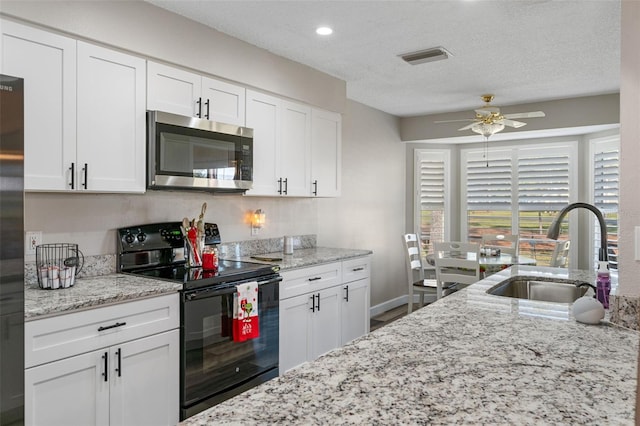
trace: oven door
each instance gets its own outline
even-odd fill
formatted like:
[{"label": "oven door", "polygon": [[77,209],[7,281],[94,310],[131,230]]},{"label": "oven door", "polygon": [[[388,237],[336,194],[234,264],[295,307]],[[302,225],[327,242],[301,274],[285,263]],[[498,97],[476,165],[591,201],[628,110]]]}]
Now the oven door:
[{"label": "oven door", "polygon": [[183,293],[181,340],[181,419],[186,418],[278,375],[279,343],[279,283],[282,279],[278,274],[259,282],[258,308],[259,330],[259,337],[242,342],[234,342],[232,335],[232,304],[235,285],[190,291]]},{"label": "oven door", "polygon": [[250,189],[252,185],[253,142],[252,129],[156,111],[148,111],[148,186],[152,188],[175,187],[194,189],[229,191]]}]

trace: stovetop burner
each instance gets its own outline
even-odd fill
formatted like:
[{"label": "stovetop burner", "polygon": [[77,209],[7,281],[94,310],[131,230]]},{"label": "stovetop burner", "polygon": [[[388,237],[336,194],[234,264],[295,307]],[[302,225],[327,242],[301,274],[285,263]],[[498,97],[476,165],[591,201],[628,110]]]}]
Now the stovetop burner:
[{"label": "stovetop burner", "polygon": [[[279,270],[278,266],[249,262],[225,260],[220,260],[218,269],[214,271],[206,271],[201,268],[189,268],[185,267],[184,244],[179,222],[167,222],[154,224],[134,226],[118,229],[118,271],[153,278],[183,283],[183,289],[188,290],[212,286],[221,287],[235,285],[244,281],[259,280],[265,277],[276,274]],[[205,228],[205,245],[216,245],[220,243],[220,235],[216,224],[206,223]]]}]

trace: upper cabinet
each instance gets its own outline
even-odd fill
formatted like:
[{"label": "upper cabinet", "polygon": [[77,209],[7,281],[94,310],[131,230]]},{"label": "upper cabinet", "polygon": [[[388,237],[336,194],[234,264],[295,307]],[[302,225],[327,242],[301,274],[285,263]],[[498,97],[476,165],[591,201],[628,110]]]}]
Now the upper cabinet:
[{"label": "upper cabinet", "polygon": [[143,59],[3,20],[2,25],[2,73],[25,78],[25,190],[36,191],[145,192],[145,63]]},{"label": "upper cabinet", "polygon": [[245,126],[245,88],[225,82],[161,64],[149,61],[147,65],[147,109],[163,111],[186,116],[192,116],[208,120]]},{"label": "upper cabinet", "polygon": [[313,109],[312,113],[311,132],[311,175],[312,195],[320,197],[338,197],[341,193],[341,158],[342,140],[341,115],[337,113],[317,109]]},{"label": "upper cabinet", "polygon": [[254,129],[254,162],[253,189],[247,191],[247,195],[288,196],[310,196],[310,147],[311,125],[311,107],[291,102],[255,91],[247,90],[247,109],[246,126]]}]

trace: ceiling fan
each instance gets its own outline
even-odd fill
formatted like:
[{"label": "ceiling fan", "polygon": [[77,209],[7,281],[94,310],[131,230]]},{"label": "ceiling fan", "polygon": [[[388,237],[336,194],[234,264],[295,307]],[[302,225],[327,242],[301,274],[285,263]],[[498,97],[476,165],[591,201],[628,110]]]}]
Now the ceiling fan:
[{"label": "ceiling fan", "polygon": [[434,123],[441,123],[467,121],[471,121],[471,123],[459,129],[458,131],[471,130],[482,135],[486,138],[503,130],[505,126],[519,128],[527,124],[523,122],[514,120],[514,119],[533,118],[545,117],[545,113],[541,111],[537,111],[521,113],[501,114],[499,108],[491,105],[495,95],[489,94],[481,95],[482,100],[486,103],[483,107],[475,110],[476,116],[472,119],[464,119],[437,121]]}]

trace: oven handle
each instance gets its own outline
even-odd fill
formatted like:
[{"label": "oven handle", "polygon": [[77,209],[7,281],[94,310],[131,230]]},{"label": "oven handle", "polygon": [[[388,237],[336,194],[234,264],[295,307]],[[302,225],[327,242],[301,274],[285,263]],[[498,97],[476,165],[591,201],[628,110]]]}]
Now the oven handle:
[{"label": "oven handle", "polygon": [[[248,280],[225,286],[221,288],[217,286],[191,290],[184,292],[184,301],[190,301],[219,296],[221,295],[232,294],[236,292],[236,284],[253,281],[254,280]],[[282,281],[282,277],[280,275],[276,275],[257,282],[259,287],[269,284],[275,284]]]}]

